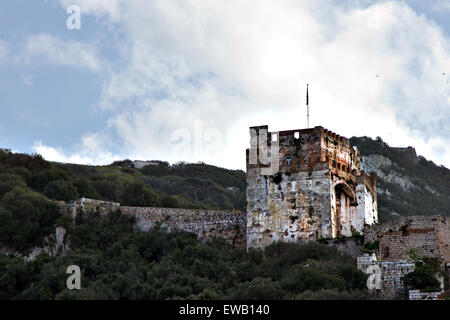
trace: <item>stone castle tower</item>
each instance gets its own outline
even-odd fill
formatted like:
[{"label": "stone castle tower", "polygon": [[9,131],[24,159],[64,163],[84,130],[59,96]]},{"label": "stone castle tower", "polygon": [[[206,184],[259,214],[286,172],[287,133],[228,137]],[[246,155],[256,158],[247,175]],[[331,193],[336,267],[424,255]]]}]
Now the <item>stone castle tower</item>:
[{"label": "stone castle tower", "polygon": [[338,135],[321,127],[275,132],[268,132],[268,125],[264,126],[250,127],[251,147],[247,151],[247,247],[264,247],[274,241],[294,242],[351,236],[355,232],[363,233],[364,224],[371,225],[378,222],[375,173],[367,176],[364,171],[360,171],[360,152],[353,148],[347,138]]}]

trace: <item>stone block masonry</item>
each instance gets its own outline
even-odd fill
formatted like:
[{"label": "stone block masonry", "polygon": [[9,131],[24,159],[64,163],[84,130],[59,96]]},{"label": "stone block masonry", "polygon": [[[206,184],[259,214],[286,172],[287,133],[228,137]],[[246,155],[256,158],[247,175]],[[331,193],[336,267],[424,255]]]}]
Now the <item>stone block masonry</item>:
[{"label": "stone block masonry", "polygon": [[402,217],[397,221],[388,222],[371,226],[366,226],[365,231],[365,243],[379,241],[379,249],[377,255],[379,260],[390,261],[408,259],[408,254],[410,249],[414,249],[419,256],[437,257],[446,263],[450,263],[450,221],[449,217],[439,216],[411,216],[407,217]]},{"label": "stone block masonry", "polygon": [[[409,253],[412,248],[418,256],[436,257],[448,265],[450,256],[450,225],[448,217],[440,216],[409,216],[399,218],[399,220],[365,227],[364,240],[366,244],[378,242],[379,246],[373,256],[364,255],[357,258],[357,264],[358,268],[369,275],[368,287],[381,297],[390,299],[401,297],[406,298],[403,280],[404,275],[415,270],[414,262],[410,260]],[[441,299],[442,293],[421,293],[411,289],[409,299]]]},{"label": "stone block masonry", "polygon": [[189,209],[162,208],[152,207],[122,207],[119,208],[123,214],[136,217],[136,226],[139,230],[146,231],[158,224],[163,227],[165,227],[170,231],[176,229],[195,233],[200,240],[205,241],[210,240],[215,237],[224,238],[235,247],[240,248],[246,248],[246,218],[245,213],[234,212],[230,211],[220,211]]},{"label": "stone block masonry", "polygon": [[191,209],[166,208],[152,207],[132,207],[122,206],[118,203],[83,198],[65,205],[64,201],[59,204],[62,211],[70,213],[75,218],[79,210],[82,209],[87,212],[98,210],[102,214],[107,214],[112,211],[119,210],[125,215],[136,217],[136,229],[143,231],[147,231],[151,228],[158,225],[166,228],[170,231],[174,229],[195,233],[201,241],[206,241],[215,237],[224,238],[236,248],[246,248],[246,214],[241,212]]},{"label": "stone block masonry", "polygon": [[443,291],[433,292],[422,292],[419,290],[409,290],[409,300],[443,300],[445,295]]},{"label": "stone block masonry", "polygon": [[405,287],[403,281],[403,277],[414,270],[415,266],[413,262],[405,260],[391,261],[377,261],[376,257],[366,254],[357,258],[357,268],[365,273],[369,275],[367,282],[367,286],[372,293],[383,299],[392,299],[405,298],[406,296]]}]

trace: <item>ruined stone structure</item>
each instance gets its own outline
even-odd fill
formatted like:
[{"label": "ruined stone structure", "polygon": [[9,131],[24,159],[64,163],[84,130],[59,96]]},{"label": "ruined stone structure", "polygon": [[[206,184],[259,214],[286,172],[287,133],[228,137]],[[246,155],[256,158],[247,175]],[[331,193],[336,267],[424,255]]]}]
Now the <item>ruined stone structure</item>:
[{"label": "ruined stone structure", "polygon": [[445,298],[445,294],[442,292],[422,292],[419,290],[409,290],[409,300],[442,300]]},{"label": "ruined stone structure", "polygon": [[388,261],[378,261],[376,255],[366,254],[357,258],[357,268],[367,274],[369,274],[367,281],[367,287],[371,292],[381,298],[388,299],[393,299],[404,298],[406,294],[405,287],[403,283],[403,277],[410,272],[414,271],[415,267],[414,262],[406,260]]},{"label": "ruined stone structure", "polygon": [[408,259],[408,254],[411,249],[415,250],[417,255],[422,256],[436,257],[445,263],[450,263],[450,221],[449,217],[439,216],[409,216],[402,217],[397,221],[393,221],[365,227],[365,243],[373,243],[377,241],[380,245],[377,254],[378,260],[387,261],[392,261]]},{"label": "ruined stone structure", "polygon": [[77,201],[74,201],[68,204],[60,204],[61,210],[69,213],[75,218],[81,208],[86,212],[99,210],[100,214],[107,214],[112,211],[119,210],[126,215],[136,217],[136,229],[143,231],[147,231],[151,228],[158,225],[165,228],[169,231],[176,229],[185,231],[195,233],[200,240],[204,241],[209,240],[215,237],[220,237],[224,238],[235,247],[240,248],[246,248],[246,215],[240,212],[191,209],[165,208],[151,207],[133,207],[121,206],[117,203],[83,198]]},{"label": "ruined stone structure", "polygon": [[81,209],[85,212],[95,211],[97,210],[104,215],[117,210],[121,208],[119,203],[86,198],[82,198],[76,201],[72,201],[66,204],[64,201],[57,201],[58,205],[62,213],[70,213],[73,218],[75,219],[80,211]]},{"label": "ruined stone structure", "polygon": [[371,225],[378,222],[377,208],[376,181],[375,173],[367,176],[364,171],[360,171],[360,152],[353,148],[347,139],[321,127],[275,132],[268,132],[268,126],[250,127],[251,148],[247,150],[247,247],[264,247],[274,241],[294,242],[350,236],[356,232],[362,233],[365,224]]},{"label": "ruined stone structure", "polygon": [[[415,267],[409,256],[409,252],[412,248],[418,256],[436,257],[441,260],[444,265],[450,263],[450,218],[442,216],[410,216],[402,217],[397,221],[392,221],[371,226],[366,226],[364,240],[366,244],[378,243],[378,247],[371,257],[367,254],[357,258],[357,268],[369,274],[368,288],[380,297],[388,299],[399,298],[406,298],[406,293],[402,278],[408,273],[414,271]],[[416,290],[409,293],[409,299],[443,299],[443,292],[427,293],[422,293]],[[444,286],[442,278],[442,286]]]}]

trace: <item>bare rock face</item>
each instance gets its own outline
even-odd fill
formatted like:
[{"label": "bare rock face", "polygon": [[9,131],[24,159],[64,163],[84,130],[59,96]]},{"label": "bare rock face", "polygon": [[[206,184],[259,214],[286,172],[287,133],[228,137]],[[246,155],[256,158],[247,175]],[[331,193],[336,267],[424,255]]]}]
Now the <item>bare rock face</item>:
[{"label": "bare rock face", "polygon": [[66,255],[69,248],[68,243],[69,242],[64,239],[66,233],[66,229],[62,227],[57,227],[55,231],[56,241],[54,248],[55,255]]},{"label": "bare rock face", "polygon": [[25,258],[24,256],[24,261],[28,262],[36,260],[36,258],[42,254],[43,253],[45,253],[44,249],[40,247],[36,247],[32,249],[31,253],[29,253]]},{"label": "bare rock face", "polygon": [[62,227],[58,227],[55,229],[55,233],[50,235],[44,239],[44,247],[34,247],[31,252],[23,259],[28,262],[30,261],[34,261],[39,255],[43,254],[47,254],[51,256],[65,256],[70,249],[70,244],[69,240],[65,237],[67,230]]},{"label": "bare rock face", "polygon": [[[413,181],[408,175],[408,171],[399,166],[388,158],[379,154],[371,154],[369,155],[361,156],[361,170],[365,170],[367,172],[375,172],[379,180],[382,181],[399,186],[403,191],[411,191],[418,190],[423,187],[433,194],[437,194],[437,192],[423,181]],[[389,197],[391,192],[387,189],[380,189],[377,191],[381,194],[385,193]]]},{"label": "bare rock face", "polygon": [[48,245],[44,246],[44,251],[48,253],[49,255],[54,256],[62,255],[62,256],[66,255],[69,249],[69,243],[64,238],[66,233],[66,229],[62,227],[58,227],[55,229],[55,233],[45,238]]},{"label": "bare rock face", "polygon": [[5,247],[0,247],[0,255],[11,256],[17,256],[21,254],[19,252],[9,248]]},{"label": "bare rock face", "polygon": [[372,171],[376,173],[378,178],[390,183],[395,184],[400,186],[403,190],[414,189],[415,187],[414,183],[406,176],[402,175],[401,169],[388,158],[378,154],[371,154],[370,156],[361,156],[361,169],[370,172]]}]

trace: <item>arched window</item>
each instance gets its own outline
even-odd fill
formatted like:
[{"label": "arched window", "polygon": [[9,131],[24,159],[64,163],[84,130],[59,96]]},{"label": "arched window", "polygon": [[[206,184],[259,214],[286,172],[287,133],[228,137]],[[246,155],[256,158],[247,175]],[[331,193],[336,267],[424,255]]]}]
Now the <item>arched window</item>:
[{"label": "arched window", "polygon": [[286,166],[291,166],[292,162],[292,156],[289,155],[285,157],[285,162]]}]

